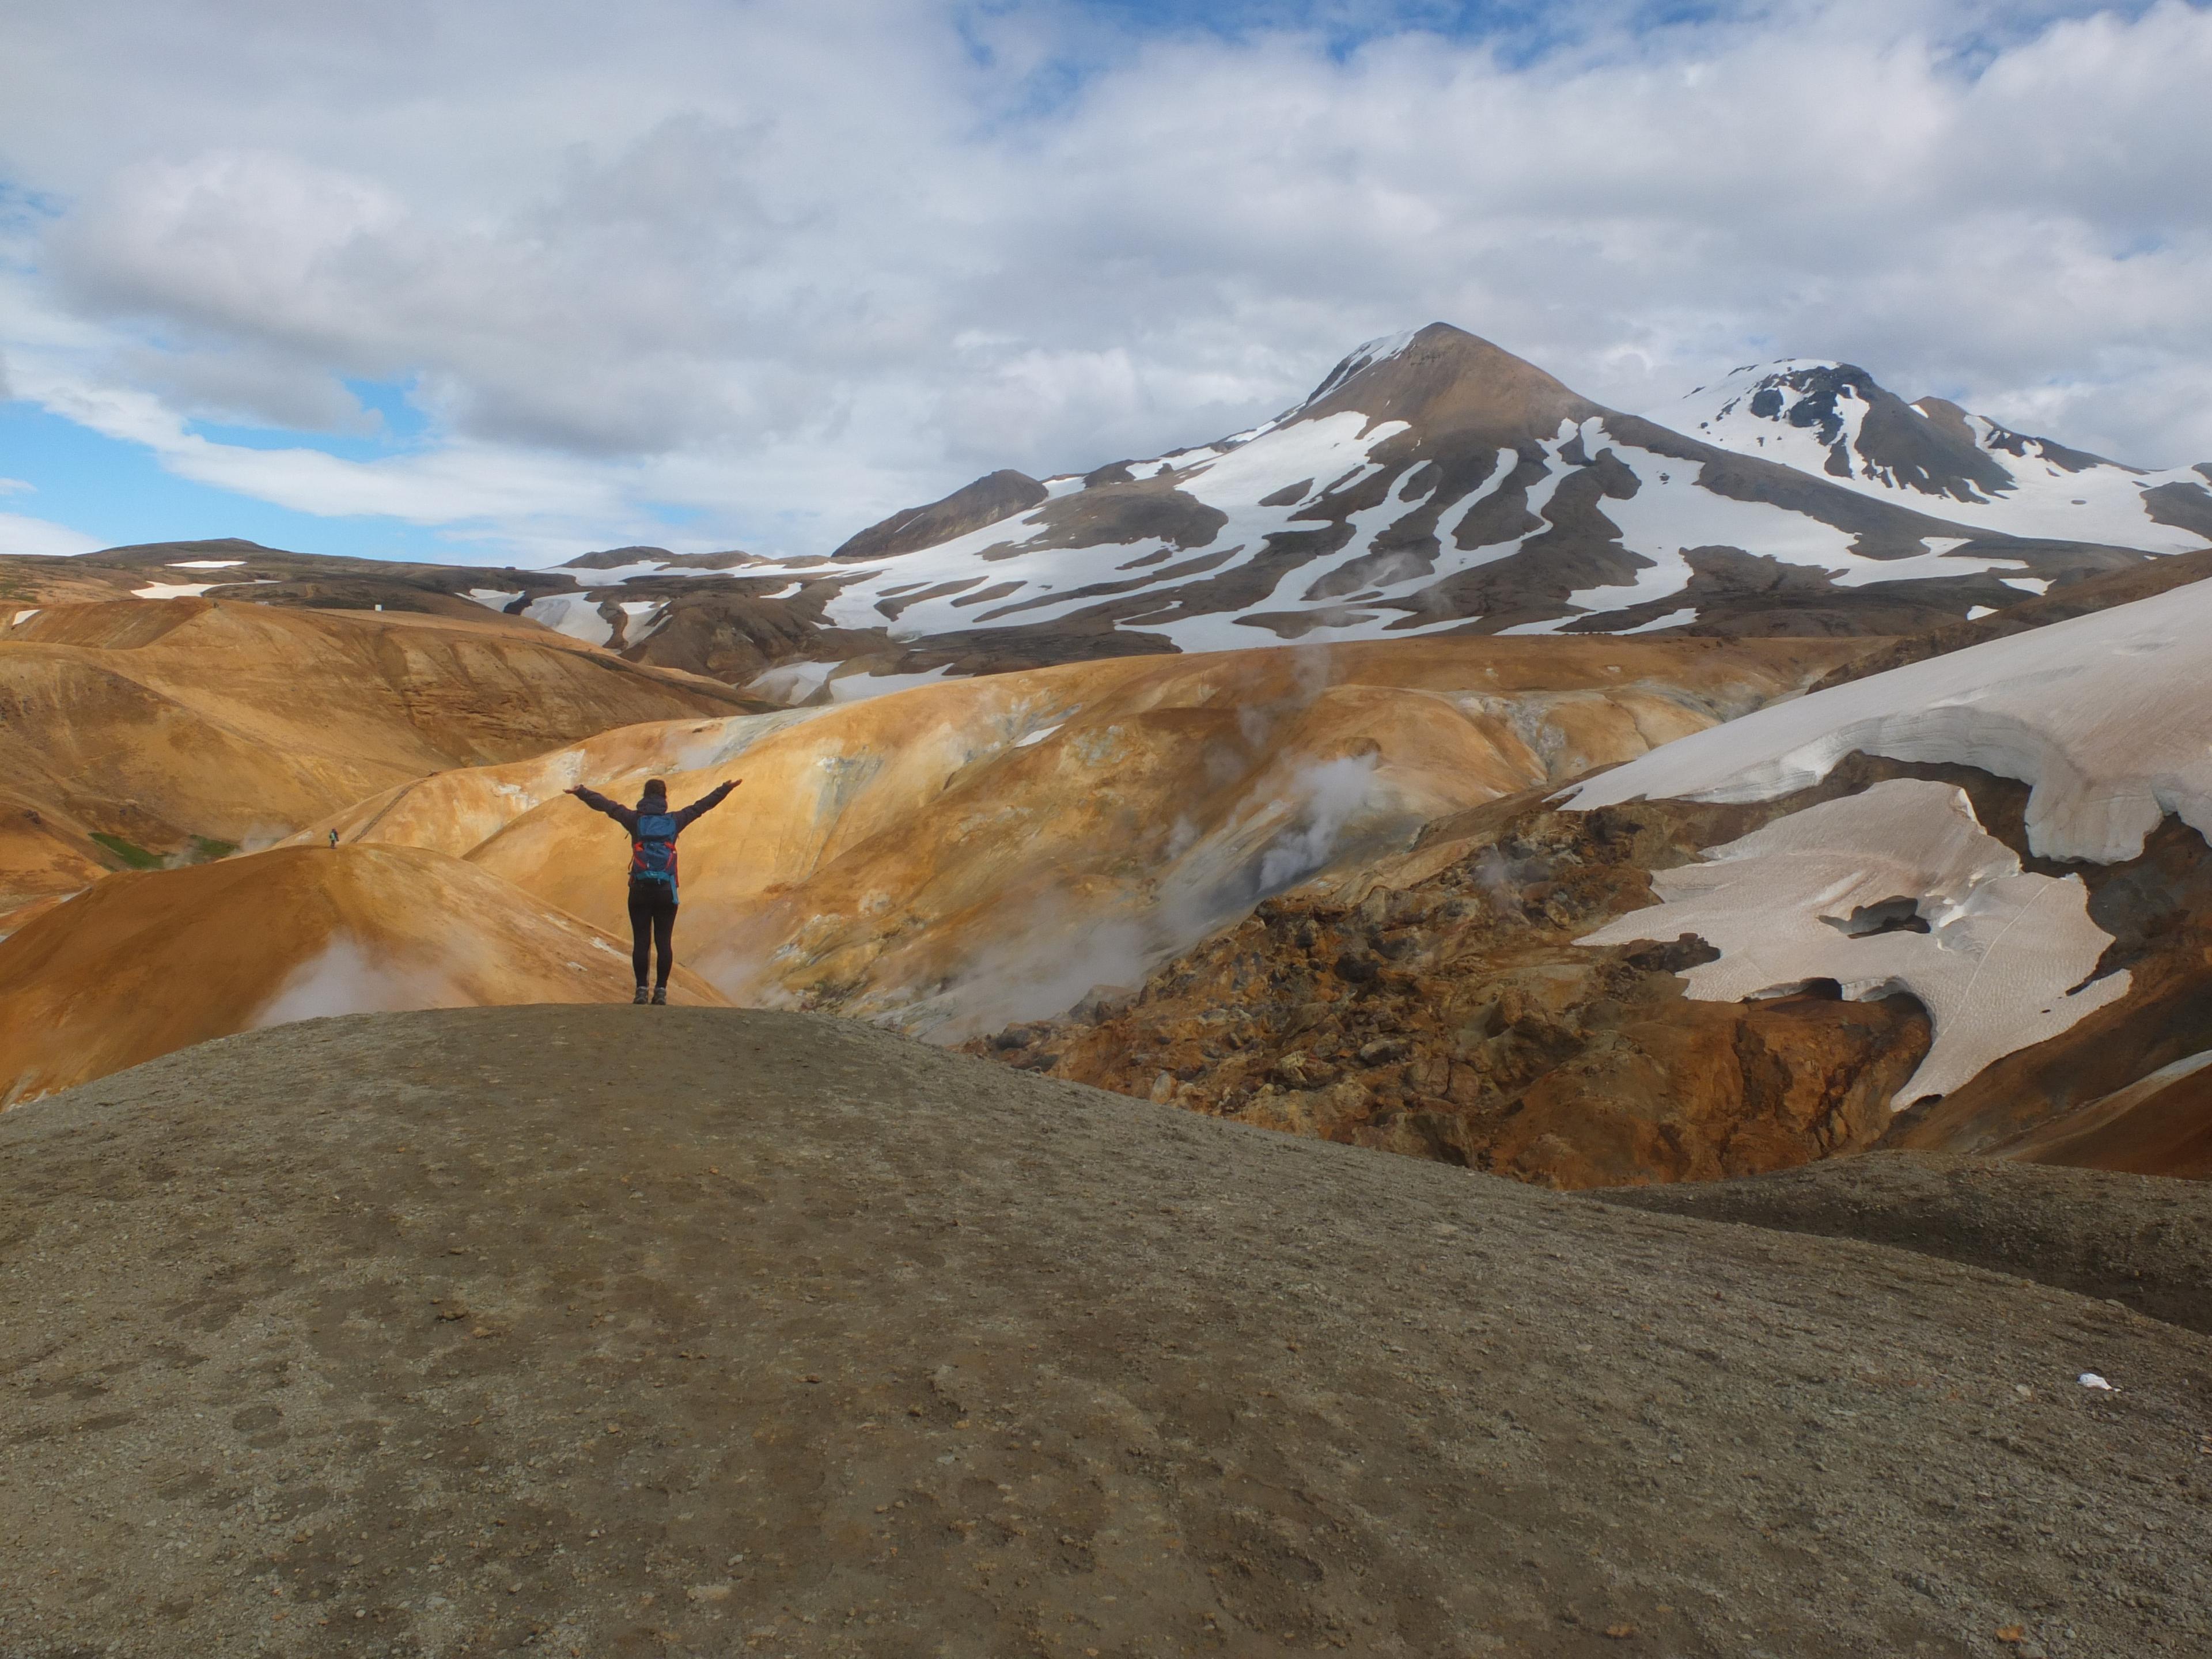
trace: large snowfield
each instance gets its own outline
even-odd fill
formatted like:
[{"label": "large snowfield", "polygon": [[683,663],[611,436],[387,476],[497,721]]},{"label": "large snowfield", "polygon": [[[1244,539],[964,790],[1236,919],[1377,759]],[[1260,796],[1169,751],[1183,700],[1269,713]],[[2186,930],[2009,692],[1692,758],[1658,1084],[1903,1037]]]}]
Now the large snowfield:
[{"label": "large snowfield", "polygon": [[1952,653],[1765,708],[1722,727],[1674,741],[1571,791],[1571,805],[1584,809],[1641,798],[1745,800],[1772,799],[1812,785],[1853,750],[1905,761],[1970,766],[2032,785],[2027,825],[2033,852],[2047,858],[2112,863],[2133,858],[2166,812],[2212,837],[2212,742],[2207,742],[2207,709],[2212,709],[2212,584],[2201,584]]},{"label": "large snowfield", "polygon": [[[1979,828],[1963,792],[1945,784],[1899,781],[1789,815],[1687,867],[1654,877],[1661,903],[1592,933],[1589,945],[1698,935],[1722,955],[1687,972],[1690,996],[1726,1001],[1834,979],[1854,999],[1910,990],[1929,1012],[1935,1044],[1895,1104],[1950,1091],[1998,1058],[2052,1036],[2128,991],[2126,972],[2091,978],[2109,939],[2090,918],[2081,878],[2023,873],[2014,854]],[[1744,801],[1778,799],[1814,784],[1853,751],[1909,762],[1973,768],[2029,784],[2029,848],[2043,858],[2111,864],[2136,857],[2166,813],[2212,836],[2212,584],[2200,583],[2128,605],[2031,630],[1786,702],[1668,744],[1566,792],[1566,804],[1583,811],[1644,799]]]}]

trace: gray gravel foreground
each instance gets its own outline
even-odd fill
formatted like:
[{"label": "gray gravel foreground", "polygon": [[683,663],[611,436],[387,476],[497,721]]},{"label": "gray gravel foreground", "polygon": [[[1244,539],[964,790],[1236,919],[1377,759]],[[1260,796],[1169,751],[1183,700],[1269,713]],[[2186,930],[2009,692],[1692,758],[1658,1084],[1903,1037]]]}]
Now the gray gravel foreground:
[{"label": "gray gravel foreground", "polygon": [[2204,1656],[2212,1646],[2212,1340],[2097,1299],[1889,1248],[1647,1212],[1149,1106],[810,1015],[627,1007],[475,1010],[314,1022],[205,1044],[0,1117],[0,1652],[6,1655],[1123,1656],[1332,1650],[1391,1656]]}]

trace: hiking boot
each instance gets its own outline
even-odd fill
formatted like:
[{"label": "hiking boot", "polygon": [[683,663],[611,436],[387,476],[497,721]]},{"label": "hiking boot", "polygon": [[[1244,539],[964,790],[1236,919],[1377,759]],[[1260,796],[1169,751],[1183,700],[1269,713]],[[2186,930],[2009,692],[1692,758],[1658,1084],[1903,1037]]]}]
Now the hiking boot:
[{"label": "hiking boot", "polygon": [[648,1003],[649,994],[647,987],[641,984],[636,987],[633,1006],[641,1006]]},{"label": "hiking boot", "polygon": [[651,1001],[653,1006],[665,1006],[667,1001],[667,993],[665,986],[658,986],[653,990],[651,996]]}]

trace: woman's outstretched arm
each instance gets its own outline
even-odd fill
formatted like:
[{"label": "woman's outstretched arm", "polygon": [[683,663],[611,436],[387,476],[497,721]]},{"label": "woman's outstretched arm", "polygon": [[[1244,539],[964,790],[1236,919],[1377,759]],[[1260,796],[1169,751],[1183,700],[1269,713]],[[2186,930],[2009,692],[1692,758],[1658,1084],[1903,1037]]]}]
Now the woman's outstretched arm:
[{"label": "woman's outstretched arm", "polygon": [[606,797],[584,786],[577,785],[565,792],[576,797],[586,805],[614,819],[627,830],[635,833],[637,816],[634,810],[623,806]]},{"label": "woman's outstretched arm", "polygon": [[720,804],[742,780],[732,780],[723,783],[698,800],[687,806],[676,815],[679,830],[697,818]]}]

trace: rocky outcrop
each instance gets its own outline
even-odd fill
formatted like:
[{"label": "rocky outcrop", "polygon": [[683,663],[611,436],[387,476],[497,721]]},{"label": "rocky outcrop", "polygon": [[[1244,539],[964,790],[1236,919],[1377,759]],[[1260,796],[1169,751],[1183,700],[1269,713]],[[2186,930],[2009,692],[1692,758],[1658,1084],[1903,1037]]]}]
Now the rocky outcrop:
[{"label": "rocky outcrop", "polygon": [[738,688],[749,688],[774,665],[795,660],[836,662],[884,654],[893,650],[883,631],[844,629],[822,624],[819,603],[770,596],[789,586],[781,582],[722,582],[712,586],[663,580],[624,589],[640,601],[656,601],[617,647],[627,659],[650,665],[699,673]]},{"label": "rocky outcrop", "polygon": [[1780,1169],[1871,1145],[1889,1127],[1888,1100],[1918,1063],[1929,1041],[1925,1015],[1909,997],[1844,1003],[1830,990],[1729,1004],[1686,1000],[1682,970],[1714,953],[1696,939],[1592,950],[1575,942],[1598,924],[1650,903],[1650,871],[1679,862],[1724,821],[1716,809],[1560,813],[1525,798],[1474,813],[1393,865],[1282,896],[1129,991],[1102,991],[1068,1020],[1013,1027],[971,1047],[1014,1065],[1267,1127],[1436,1158],[1562,1188],[1699,1179]]},{"label": "rocky outcrop", "polygon": [[[2027,787],[1971,769],[1852,757],[1809,789],[1766,801],[1636,801],[1578,812],[1524,796],[1434,826],[1413,852],[1290,891],[1140,982],[1096,993],[1068,1018],[1018,1025],[969,1046],[1006,1062],[1269,1127],[1371,1146],[1573,1188],[1765,1173],[1868,1146],[2002,1157],[2172,1176],[2208,1174],[2203,1056],[2212,1047],[2212,856],[2197,831],[2170,817],[2132,860],[2057,866],[2029,850]],[[1700,1001],[1690,994],[1699,969],[1721,953],[1696,934],[1593,946],[1590,934],[1633,935],[1656,896],[1653,877],[1784,821],[1905,779],[1965,792],[1975,822],[2031,872],[2087,886],[2086,921],[2107,944],[2089,979],[2125,991],[2039,1041],[2033,1032],[1938,1099],[1913,1103],[1906,1087],[1932,1046],[1928,1014],[1911,996],[1826,981],[1741,1000]],[[1991,975],[2010,997],[2042,994],[1999,969]],[[1864,931],[1877,948],[1893,919],[1872,915]]]}]

